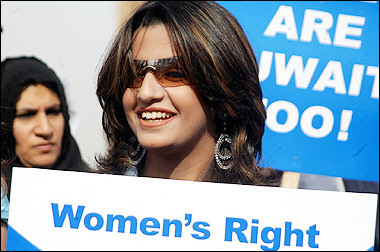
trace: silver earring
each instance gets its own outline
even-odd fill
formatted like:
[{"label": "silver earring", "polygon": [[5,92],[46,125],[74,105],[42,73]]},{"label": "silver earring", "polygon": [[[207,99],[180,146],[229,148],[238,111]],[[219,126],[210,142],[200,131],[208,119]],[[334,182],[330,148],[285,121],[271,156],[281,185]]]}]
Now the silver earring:
[{"label": "silver earring", "polygon": [[215,159],[219,167],[224,170],[231,168],[232,164],[232,163],[227,164],[229,165],[225,165],[221,162],[224,161],[228,161],[232,158],[232,154],[230,149],[229,151],[227,147],[223,155],[221,151],[223,143],[225,142],[229,145],[231,145],[231,137],[226,134],[221,134],[216,144],[214,152],[215,158]]},{"label": "silver earring", "polygon": [[[137,146],[136,149],[132,149],[130,153],[130,160],[132,165],[137,166],[142,159],[145,155],[146,151],[146,149],[142,148],[140,145],[138,142],[137,138],[134,135],[130,140],[131,146],[135,145],[136,141],[137,142]],[[141,149],[142,149],[141,153],[139,155],[139,153]]]}]

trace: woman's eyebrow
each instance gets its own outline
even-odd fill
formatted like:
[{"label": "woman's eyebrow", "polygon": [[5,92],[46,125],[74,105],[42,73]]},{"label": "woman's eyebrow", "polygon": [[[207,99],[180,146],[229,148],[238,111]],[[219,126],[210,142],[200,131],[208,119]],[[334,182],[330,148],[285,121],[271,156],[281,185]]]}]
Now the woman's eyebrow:
[{"label": "woman's eyebrow", "polygon": [[[16,109],[16,112],[20,113],[25,112],[37,112],[38,110],[37,108],[27,107],[22,107],[24,108]],[[56,103],[58,104],[54,104],[50,106],[46,107],[46,110],[53,109],[59,109],[61,108],[60,104]]]},{"label": "woman's eyebrow", "polygon": [[62,106],[58,103],[53,105],[52,105],[46,108],[49,109],[60,109],[61,107]]},{"label": "woman's eyebrow", "polygon": [[30,112],[34,112],[38,111],[38,109],[32,108],[19,108],[21,109],[17,109],[16,112],[19,113]]}]

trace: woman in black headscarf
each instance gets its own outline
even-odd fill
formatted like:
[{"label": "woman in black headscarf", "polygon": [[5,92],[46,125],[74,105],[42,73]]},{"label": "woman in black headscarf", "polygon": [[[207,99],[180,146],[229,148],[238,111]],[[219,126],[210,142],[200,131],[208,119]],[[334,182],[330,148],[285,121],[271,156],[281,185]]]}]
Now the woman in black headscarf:
[{"label": "woman in black headscarf", "polygon": [[[60,170],[79,171],[88,171],[88,166],[82,159],[79,149],[75,141],[70,132],[69,119],[69,112],[62,84],[54,71],[38,59],[34,57],[19,57],[15,58],[9,58],[1,62],[1,114],[2,118],[1,139],[1,160],[12,160],[9,167],[2,168],[6,177],[9,188],[10,190],[11,185],[12,167],[36,167]],[[14,124],[16,120],[34,117],[41,112],[42,114],[41,120],[51,120],[43,118],[58,118],[57,120],[61,122],[59,137],[58,143],[48,139],[51,135],[57,134],[51,126],[49,136],[36,134],[33,139],[40,139],[40,143],[46,144],[38,147],[40,151],[47,153],[52,149],[59,148],[51,164],[47,165],[41,160],[36,159],[36,154],[33,161],[29,162],[26,157],[28,153],[15,150],[24,142],[16,140]],[[37,90],[44,91],[40,95],[48,94],[56,100],[58,106],[45,108],[44,104],[40,107],[44,108],[39,112],[37,109],[29,111],[28,108],[20,113],[16,108],[20,99],[25,92],[29,92],[28,102],[33,104],[33,99],[38,99]],[[41,104],[41,99],[35,102]],[[49,125],[48,121],[45,125]]]}]

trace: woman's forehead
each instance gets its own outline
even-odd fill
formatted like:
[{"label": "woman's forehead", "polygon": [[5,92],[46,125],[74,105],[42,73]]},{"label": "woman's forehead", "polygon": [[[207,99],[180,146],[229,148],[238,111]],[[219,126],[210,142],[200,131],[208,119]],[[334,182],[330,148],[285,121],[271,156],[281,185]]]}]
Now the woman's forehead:
[{"label": "woman's forehead", "polygon": [[170,58],[176,55],[173,44],[170,38],[167,28],[162,24],[156,24],[154,25],[140,28],[135,32],[135,36],[134,40],[132,44],[132,51],[133,59],[138,60],[152,60],[159,59]]},{"label": "woman's forehead", "polygon": [[56,105],[56,104],[60,105],[60,100],[57,94],[53,91],[45,86],[41,84],[36,84],[38,85],[31,85],[26,88],[21,94],[19,99],[16,105],[16,109],[18,109],[26,107],[37,107],[41,105],[52,106]]}]

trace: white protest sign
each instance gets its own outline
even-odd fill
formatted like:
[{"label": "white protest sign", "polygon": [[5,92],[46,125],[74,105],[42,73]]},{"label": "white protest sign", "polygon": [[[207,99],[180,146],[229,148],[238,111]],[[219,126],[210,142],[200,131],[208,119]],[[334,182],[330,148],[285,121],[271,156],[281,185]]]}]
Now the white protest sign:
[{"label": "white protest sign", "polygon": [[374,246],[375,221],[377,198],[376,194],[365,194],[281,188],[188,181],[62,171],[32,168],[14,168],[13,172],[7,248],[13,250],[25,249],[30,250],[367,250]]}]

